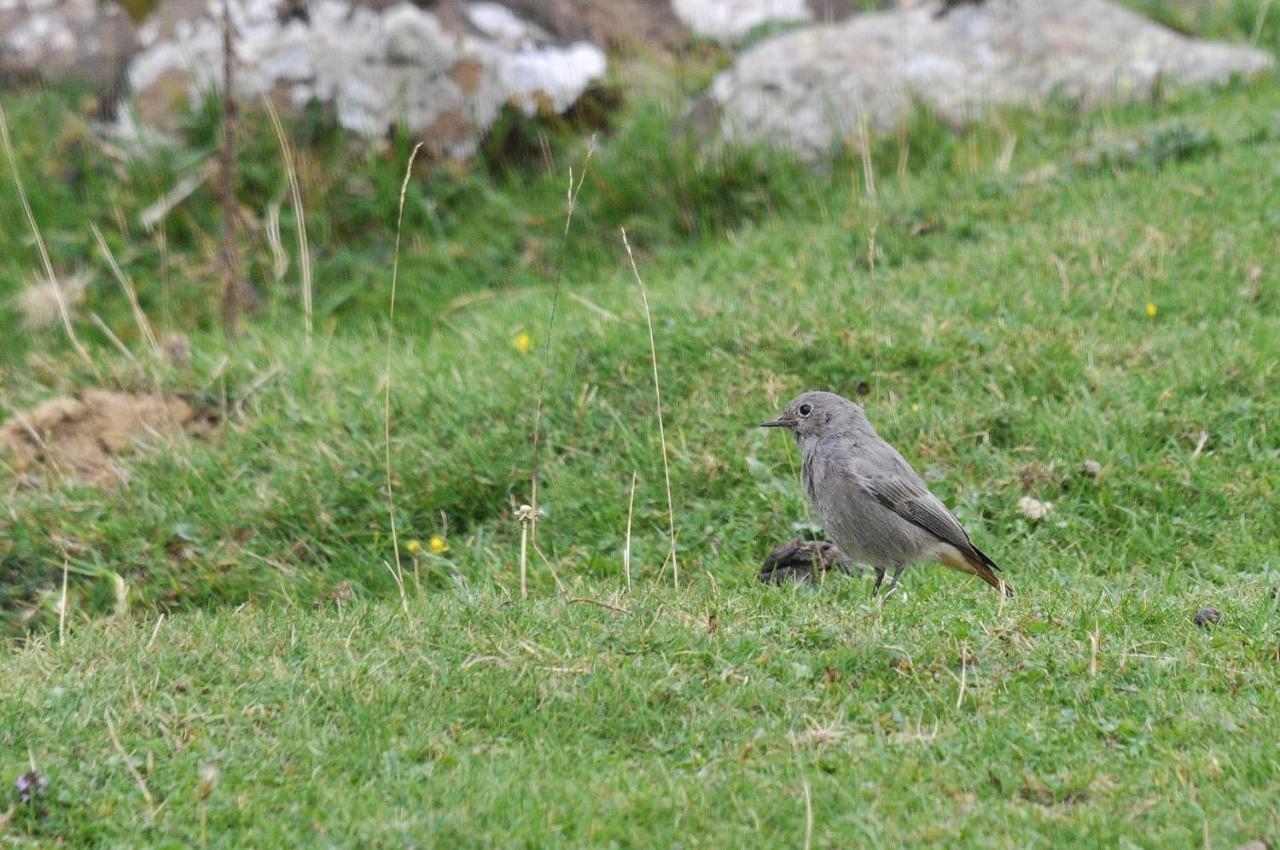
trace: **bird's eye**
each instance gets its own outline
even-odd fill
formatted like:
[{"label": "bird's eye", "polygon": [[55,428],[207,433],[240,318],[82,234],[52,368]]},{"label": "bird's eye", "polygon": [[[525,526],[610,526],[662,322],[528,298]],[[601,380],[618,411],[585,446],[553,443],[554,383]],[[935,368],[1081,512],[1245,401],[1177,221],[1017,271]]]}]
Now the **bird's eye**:
[{"label": "bird's eye", "polygon": [[807,417],[811,414],[812,410],[812,406],[806,403],[801,405],[798,409],[799,414],[803,417]]}]

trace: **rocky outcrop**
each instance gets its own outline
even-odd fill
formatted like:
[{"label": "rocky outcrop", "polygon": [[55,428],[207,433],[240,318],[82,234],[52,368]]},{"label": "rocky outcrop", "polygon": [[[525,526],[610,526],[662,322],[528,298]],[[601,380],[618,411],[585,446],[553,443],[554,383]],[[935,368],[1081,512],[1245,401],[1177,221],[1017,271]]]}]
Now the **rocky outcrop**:
[{"label": "rocky outcrop", "polygon": [[[630,38],[676,42],[683,32],[664,0],[614,0],[583,5],[575,0],[509,0],[503,3],[462,0],[432,0],[421,5],[383,0],[229,0],[235,48],[234,85],[239,100],[252,105],[265,95],[285,113],[318,101],[332,109],[342,127],[371,138],[383,138],[397,123],[425,142],[432,154],[455,159],[469,158],[504,107],[511,106],[529,115],[544,109],[563,113],[606,71],[606,57],[599,43],[622,44]],[[118,4],[96,0],[0,0],[0,82],[5,78],[69,79],[94,84],[110,104],[127,91],[129,107],[121,112],[121,129],[175,126],[183,106],[222,86],[222,0],[163,0],[137,28]],[[647,14],[656,1],[665,14]]]},{"label": "rocky outcrop", "polygon": [[96,86],[99,91],[112,92],[117,88],[128,61],[137,47],[133,24],[123,8],[113,3],[101,4],[94,0],[0,0],[0,78],[17,78],[38,77],[48,80],[71,79]]},{"label": "rocky outcrop", "polygon": [[810,158],[821,157],[842,140],[858,137],[863,127],[870,131],[896,129],[918,101],[947,121],[962,125],[997,105],[1035,105],[1057,95],[1084,103],[1149,96],[1157,86],[1221,83],[1236,75],[1253,75],[1274,65],[1271,55],[1249,47],[1202,41],[1171,31],[1108,0],[989,0],[980,4],[957,4],[943,15],[932,5],[858,15],[841,24],[811,27],[772,38],[748,50],[714,82],[708,97],[724,137],[766,142],[788,147]]},{"label": "rocky outcrop", "polygon": [[842,20],[863,7],[852,0],[671,0],[671,5],[678,17],[696,36],[726,42],[732,42],[741,39],[757,27],[768,24],[791,24],[811,22],[826,23]]},{"label": "rocky outcrop", "polygon": [[[530,115],[543,108],[563,113],[591,83],[603,77],[607,63],[602,49],[586,41],[559,45],[544,31],[497,3],[477,2],[463,6],[466,31],[446,29],[437,15],[405,2],[378,9],[341,0],[319,0],[303,6],[301,14],[283,15],[277,0],[232,0],[236,63],[233,76],[237,97],[250,103],[265,95],[285,110],[297,110],[314,101],[332,106],[340,126],[370,138],[382,138],[399,123],[437,155],[462,160],[474,153],[483,134],[508,103]],[[222,43],[220,1],[164,0],[156,17],[138,32],[143,46],[128,67],[128,80],[142,120],[159,125],[175,113],[175,101],[193,99],[222,85]]]}]

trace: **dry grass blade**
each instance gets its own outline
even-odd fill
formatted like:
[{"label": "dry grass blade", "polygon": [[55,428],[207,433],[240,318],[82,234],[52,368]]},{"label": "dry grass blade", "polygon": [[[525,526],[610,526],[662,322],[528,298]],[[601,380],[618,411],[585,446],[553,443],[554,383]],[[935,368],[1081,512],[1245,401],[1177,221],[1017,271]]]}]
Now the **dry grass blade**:
[{"label": "dry grass blade", "polygon": [[408,616],[408,608],[401,557],[398,542],[398,532],[395,508],[391,456],[390,419],[390,401],[392,386],[391,364],[395,331],[394,323],[404,204],[408,184],[411,178],[413,164],[422,146],[419,142],[413,149],[408,160],[399,195],[396,236],[393,259],[393,271],[389,304],[386,358],[385,362],[383,419],[384,431],[384,466],[389,518],[395,564],[391,572],[397,584],[403,611]]},{"label": "dry grass blade", "polygon": [[140,333],[151,349],[153,356],[158,359],[162,358],[162,353],[149,321],[141,307],[132,281],[124,274],[108,244],[96,224],[91,223],[90,228],[100,250],[103,254],[112,273],[124,291]]},{"label": "dry grass blade", "polygon": [[804,850],[811,850],[814,821],[811,790],[807,780],[803,782],[803,791],[806,815],[805,833],[803,846]]},{"label": "dry grass blade", "polygon": [[237,330],[241,311],[244,307],[246,298],[245,285],[241,272],[238,242],[239,236],[239,208],[235,194],[235,141],[238,124],[238,111],[233,79],[234,33],[230,11],[230,0],[222,0],[222,45],[223,67],[222,94],[222,135],[219,151],[219,185],[223,217],[222,228],[221,261],[223,276],[222,309],[224,327],[229,334]]},{"label": "dry grass blade", "polygon": [[[264,94],[262,98],[279,143],[289,184],[292,204],[294,209],[298,245],[306,337],[310,340],[313,329],[312,284],[312,266],[306,230],[304,209],[292,151],[277,112],[268,97]],[[401,215],[403,207],[403,188],[401,198]]]},{"label": "dry grass blade", "polygon": [[625,229],[621,229],[622,238],[632,270],[641,293],[646,320],[651,352],[651,361],[656,403],[656,413],[658,422],[668,509],[670,541],[670,556],[673,572],[673,585],[679,588],[679,578],[674,519],[674,508],[669,471],[668,452],[665,436],[665,429],[661,397],[655,337],[646,288],[637,267]]},{"label": "dry grass blade", "polygon": [[59,623],[59,647],[65,644],[65,625],[68,597],[68,577],[69,565],[68,561],[64,558],[64,567],[63,571],[61,593],[58,607]]},{"label": "dry grass blade", "polygon": [[217,171],[217,159],[209,159],[197,168],[180,179],[163,195],[143,210],[138,217],[138,222],[146,231],[150,232],[162,223],[170,211],[189,197]]},{"label": "dry grass blade", "polygon": [[530,522],[530,537],[536,543],[538,504],[538,482],[540,451],[541,422],[546,382],[551,366],[552,344],[560,294],[563,285],[564,267],[564,255],[578,196],[584,183],[588,165],[595,151],[595,139],[593,135],[584,160],[583,167],[575,184],[572,167],[569,172],[565,226],[562,236],[559,263],[560,270],[554,287],[546,339],[543,345],[543,361],[535,407],[532,444],[531,481],[531,500],[532,518]]},{"label": "dry grass blade", "polygon": [[626,529],[623,556],[623,565],[627,592],[631,591],[631,546],[634,505],[634,499],[637,480],[637,472],[633,471],[629,498],[627,524]]},{"label": "dry grass blade", "polygon": [[111,743],[132,776],[147,804],[153,817],[156,811],[155,801],[144,778],[133,764],[118,737],[110,711],[104,712],[104,717]]},{"label": "dry grass blade", "polygon": [[521,505],[516,513],[516,519],[521,523],[521,539],[519,557],[519,577],[521,598],[525,600],[528,596],[527,575],[527,555],[529,540],[529,528],[533,521],[534,511],[530,505]]},{"label": "dry grass blade", "polygon": [[0,140],[5,152],[21,205],[39,253],[46,276],[54,294],[60,317],[69,340],[77,353],[86,364],[92,367],[93,363],[87,351],[79,340],[72,324],[70,312],[66,299],[52,265],[49,253],[32,211],[17,165],[16,156],[12,146],[5,113],[0,105]]},{"label": "dry grass blade", "polygon": [[133,354],[127,347],[96,312],[91,312],[90,317],[95,326],[103,333],[121,355],[131,362],[136,364],[137,361]]},{"label": "dry grass blade", "polygon": [[566,601],[572,604],[588,604],[607,609],[615,612],[629,615],[632,613],[629,609],[600,600],[587,597],[569,597]]},{"label": "dry grass blade", "polygon": [[1256,46],[1261,36],[1263,27],[1272,4],[1272,0],[1264,0],[1258,11],[1251,34],[1250,43]]}]

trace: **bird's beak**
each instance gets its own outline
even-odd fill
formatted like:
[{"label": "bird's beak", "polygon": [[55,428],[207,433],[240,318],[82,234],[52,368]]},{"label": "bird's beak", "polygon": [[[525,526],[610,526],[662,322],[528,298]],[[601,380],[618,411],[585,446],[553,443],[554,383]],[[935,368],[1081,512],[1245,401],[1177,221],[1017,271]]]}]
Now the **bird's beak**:
[{"label": "bird's beak", "polygon": [[791,428],[795,423],[793,419],[786,417],[780,417],[780,418],[767,422],[761,423],[759,427],[766,428]]}]

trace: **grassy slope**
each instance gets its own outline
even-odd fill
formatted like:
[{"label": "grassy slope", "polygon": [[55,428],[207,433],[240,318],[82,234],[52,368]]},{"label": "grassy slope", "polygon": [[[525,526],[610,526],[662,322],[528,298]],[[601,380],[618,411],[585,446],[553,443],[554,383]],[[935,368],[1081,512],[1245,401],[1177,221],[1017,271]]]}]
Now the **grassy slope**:
[{"label": "grassy slope", "polygon": [[[64,547],[72,565],[71,639],[61,650],[38,638],[0,666],[0,770],[16,776],[31,755],[53,781],[44,818],[18,811],[0,835],[37,842],[132,844],[148,810],[104,730],[107,708],[161,807],[144,836],[157,845],[198,836],[197,770],[216,764],[223,776],[207,802],[209,841],[267,846],[285,838],[342,843],[631,846],[803,843],[806,783],[814,804],[814,844],[911,840],[1150,846],[1276,838],[1277,520],[1277,344],[1275,126],[1280,87],[1273,82],[1093,116],[1081,129],[1061,116],[1014,116],[955,141],[921,121],[906,175],[895,177],[896,145],[879,152],[879,198],[867,200],[849,163],[816,180],[777,160],[636,159],[659,139],[661,122],[625,131],[594,160],[567,269],[562,309],[548,390],[544,546],[572,596],[613,598],[631,473],[637,470],[637,593],[614,600],[631,614],[563,600],[539,564],[529,605],[505,602],[515,580],[513,501],[525,498],[531,412],[554,273],[559,175],[521,184],[468,181],[444,242],[474,247],[481,232],[523,227],[525,245],[492,239],[493,256],[459,269],[412,215],[394,372],[393,460],[404,536],[446,535],[450,551],[418,559],[423,589],[404,620],[389,593],[378,386],[385,352],[374,284],[386,285],[385,210],[369,226],[368,244],[325,243],[318,271],[322,336],[308,348],[292,301],[282,295],[220,370],[225,342],[197,329],[192,371],[160,370],[165,386],[233,396],[277,363],[281,367],[219,435],[136,460],[128,490],[15,490],[1,519],[0,578],[12,617],[29,608],[48,626]],[[839,582],[819,593],[761,590],[750,576],[762,551],[806,520],[790,445],[750,427],[800,388],[820,385],[855,394],[862,383],[872,420],[917,463],[1023,591],[1002,613],[985,588],[926,568],[907,575],[907,601],[869,609],[862,582]],[[686,591],[653,590],[665,548],[665,508],[643,319],[612,225],[648,221],[639,258],[653,297]],[[91,381],[143,386],[152,378],[105,359],[97,377],[67,366],[52,335],[6,357],[4,402],[14,407]],[[1088,147],[1090,135],[1174,120],[1217,136],[1218,151],[1162,133],[1133,166],[1064,168],[1058,179],[1023,184],[1019,175]],[[153,310],[182,315],[159,284],[157,251],[139,246],[131,268]],[[728,222],[688,221],[690,187],[740,206]],[[117,575],[137,617],[89,626],[84,620],[114,606]],[[1029,523],[1014,507],[1024,493],[1056,504],[1047,522]],[[347,268],[361,268],[360,296],[325,304]],[[175,240],[178,265],[199,277],[201,239]],[[1203,634],[1188,619],[1204,603],[1224,609],[1225,625]],[[90,299],[125,334],[127,316],[103,289]],[[86,249],[75,222],[50,239],[73,255]],[[215,608],[168,619],[151,643],[155,609]],[[500,296],[445,306],[454,295],[497,284]],[[325,600],[349,580],[357,597],[339,614]],[[1009,130],[1019,136],[1009,173],[995,170]],[[396,186],[393,160],[372,164],[375,186]],[[136,209],[155,193],[138,192],[95,200]],[[3,198],[7,237],[22,246],[10,197]],[[534,334],[534,353],[522,356],[510,342],[522,330]],[[647,191],[644,171],[670,175],[669,190]],[[1097,482],[1076,474],[1085,457],[1105,466]],[[741,162],[755,163],[751,185],[730,185]],[[521,261],[530,240],[552,261]]]}]

